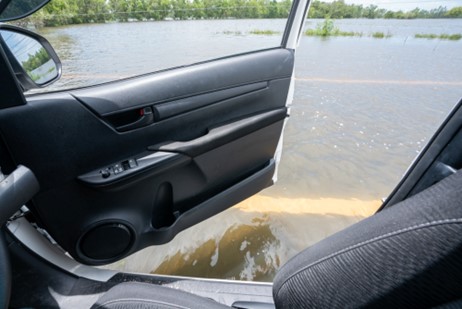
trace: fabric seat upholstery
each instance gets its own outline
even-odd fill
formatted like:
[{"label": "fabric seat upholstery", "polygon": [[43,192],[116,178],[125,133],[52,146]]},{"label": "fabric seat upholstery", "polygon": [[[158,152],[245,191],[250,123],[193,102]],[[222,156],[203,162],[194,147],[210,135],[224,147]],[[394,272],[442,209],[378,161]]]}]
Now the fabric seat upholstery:
[{"label": "fabric seat upholstery", "polygon": [[462,299],[462,173],[460,171],[426,190],[410,198],[321,241],[297,255],[281,268],[274,281],[273,294],[277,308],[357,308],[361,307],[382,308],[427,308],[457,303],[457,299]]}]

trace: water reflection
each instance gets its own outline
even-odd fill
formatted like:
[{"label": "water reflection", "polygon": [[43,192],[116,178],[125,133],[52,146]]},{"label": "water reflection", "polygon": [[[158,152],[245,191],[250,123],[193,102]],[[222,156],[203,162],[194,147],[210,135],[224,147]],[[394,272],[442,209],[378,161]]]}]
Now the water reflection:
[{"label": "water reflection", "polygon": [[279,267],[295,254],[318,241],[374,213],[380,205],[379,201],[367,201],[327,198],[323,199],[291,198],[279,198],[259,195],[248,199],[232,208],[181,233],[169,244],[147,248],[119,262],[106,266],[108,268],[131,272],[148,272],[160,274],[244,280],[271,281]]},{"label": "water reflection", "polygon": [[280,264],[278,253],[279,242],[272,233],[268,223],[264,223],[268,218],[254,219],[261,222],[254,225],[236,225],[229,228],[219,240],[211,239],[202,244],[190,252],[181,253],[179,250],[175,255],[168,258],[151,273],[157,274],[168,274],[186,276],[201,276],[211,278],[221,278],[245,280],[270,281]]},{"label": "water reflection", "polygon": [[24,34],[2,29],[0,32],[2,38],[17,61],[22,67],[27,74],[36,84],[40,85],[45,84],[59,76],[58,67],[45,48],[35,39]]}]

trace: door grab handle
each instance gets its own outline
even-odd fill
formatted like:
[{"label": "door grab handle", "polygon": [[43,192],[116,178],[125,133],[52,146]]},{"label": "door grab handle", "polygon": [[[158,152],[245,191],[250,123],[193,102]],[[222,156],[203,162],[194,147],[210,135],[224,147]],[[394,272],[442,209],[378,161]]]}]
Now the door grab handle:
[{"label": "door grab handle", "polygon": [[123,125],[116,127],[117,131],[123,132],[143,127],[148,125],[154,122],[154,114],[151,107],[146,107],[142,109],[140,109],[140,111],[141,117],[135,121],[131,123]]},{"label": "door grab handle", "polygon": [[283,120],[287,117],[287,108],[281,108],[252,116],[209,129],[207,134],[189,141],[173,141],[167,144],[153,145],[148,147],[148,150],[153,151],[161,151],[179,153],[186,155],[190,157],[195,157],[230,142],[263,128]]}]

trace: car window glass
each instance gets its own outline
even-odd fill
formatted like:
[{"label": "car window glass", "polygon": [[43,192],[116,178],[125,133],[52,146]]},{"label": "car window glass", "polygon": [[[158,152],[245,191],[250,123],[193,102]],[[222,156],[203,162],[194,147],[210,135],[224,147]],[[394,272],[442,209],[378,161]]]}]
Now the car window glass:
[{"label": "car window glass", "polygon": [[291,0],[277,1],[260,0],[256,1],[206,1],[182,2],[177,0],[149,1],[128,1],[114,0],[106,2],[94,0],[85,2],[85,8],[73,7],[74,0],[62,9],[59,1],[48,4],[33,21],[38,26],[37,31],[48,39],[61,59],[63,66],[61,79],[43,91],[57,90],[92,85],[119,79],[246,52],[276,47],[280,46],[286,22],[291,6]]}]

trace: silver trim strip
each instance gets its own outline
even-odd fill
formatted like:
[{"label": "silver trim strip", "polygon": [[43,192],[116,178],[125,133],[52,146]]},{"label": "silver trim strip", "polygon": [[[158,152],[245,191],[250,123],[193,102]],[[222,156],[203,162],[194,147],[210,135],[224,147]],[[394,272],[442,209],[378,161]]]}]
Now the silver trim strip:
[{"label": "silver trim strip", "polygon": [[11,222],[6,226],[12,234],[25,246],[30,250],[38,255],[47,261],[60,268],[77,276],[86,278],[97,281],[106,282],[118,272],[105,269],[100,269],[84,265],[77,262],[67,255],[57,247],[53,245],[36,230],[26,219],[22,217]]}]

